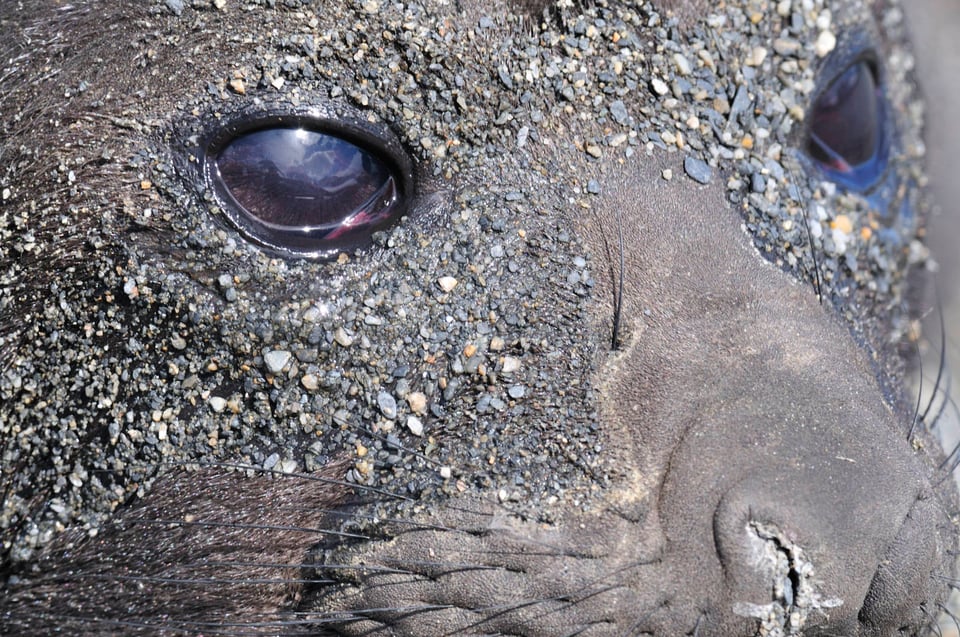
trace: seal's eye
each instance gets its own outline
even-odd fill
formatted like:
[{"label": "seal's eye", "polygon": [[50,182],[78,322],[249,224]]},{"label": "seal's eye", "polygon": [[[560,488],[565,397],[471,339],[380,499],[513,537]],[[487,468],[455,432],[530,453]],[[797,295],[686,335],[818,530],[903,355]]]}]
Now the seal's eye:
[{"label": "seal's eye", "polygon": [[834,79],[815,101],[809,115],[807,151],[827,172],[830,177],[858,190],[866,189],[876,182],[885,169],[887,156],[883,94],[880,89],[874,65],[864,59],[848,67]]},{"label": "seal's eye", "polygon": [[208,164],[210,175],[227,208],[227,216],[246,235],[258,243],[288,256],[322,258],[369,244],[371,234],[399,218],[403,208],[400,180],[390,166],[373,152],[337,135],[292,126],[259,129],[235,137],[223,145]]}]

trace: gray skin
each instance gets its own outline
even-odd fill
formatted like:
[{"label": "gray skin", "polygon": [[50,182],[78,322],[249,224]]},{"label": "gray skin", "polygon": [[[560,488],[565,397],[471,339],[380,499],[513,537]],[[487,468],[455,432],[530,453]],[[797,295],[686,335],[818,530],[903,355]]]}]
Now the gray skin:
[{"label": "gray skin", "polygon": [[[788,4],[542,6],[528,3],[112,2],[68,6],[25,0],[0,8],[0,189],[0,495],[1,633],[10,634],[617,635],[908,635],[929,633],[955,577],[957,497],[928,412],[919,419],[902,385],[912,316],[909,275],[925,265],[921,122],[899,11],[890,4]],[[403,178],[406,218],[375,236],[371,247],[318,260],[284,257],[235,228],[208,154],[240,127],[279,121],[348,133],[387,159]],[[880,68],[890,160],[883,197],[838,188],[803,152],[806,114],[817,93],[864,51]],[[712,171],[703,184],[685,174],[687,157],[706,161]],[[837,35],[836,47],[814,46],[823,31]]]}]

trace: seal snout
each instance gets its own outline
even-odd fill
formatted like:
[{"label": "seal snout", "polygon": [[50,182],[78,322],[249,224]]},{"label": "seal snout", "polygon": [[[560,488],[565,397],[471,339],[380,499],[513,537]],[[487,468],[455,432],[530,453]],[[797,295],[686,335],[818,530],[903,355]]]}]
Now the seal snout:
[{"label": "seal snout", "polygon": [[916,614],[925,610],[927,618],[937,615],[937,609],[924,607],[925,600],[936,599],[937,587],[937,574],[945,560],[944,551],[937,528],[942,514],[931,495],[922,492],[900,526],[899,531],[880,561],[862,605],[859,615],[860,623],[876,631],[886,625],[906,625],[916,618]]},{"label": "seal snout", "polygon": [[[882,491],[875,502],[846,502],[843,481],[837,481],[835,490],[822,491],[817,498],[791,498],[789,490],[778,492],[772,479],[753,476],[732,487],[722,499],[714,514],[713,527],[717,553],[721,565],[728,603],[723,612],[759,620],[762,634],[799,635],[816,627],[850,635],[881,635],[888,626],[914,625],[936,615],[936,609],[926,609],[925,600],[936,599],[936,574],[944,559],[938,527],[943,515],[934,498],[921,490],[912,502],[881,503]],[[837,537],[856,538],[854,542],[839,542]]]},{"label": "seal snout", "polygon": [[818,580],[816,567],[809,554],[789,529],[790,521],[768,510],[758,514],[751,503],[751,485],[745,484],[734,489],[721,502],[714,519],[714,532],[718,556],[721,562],[731,605],[727,610],[740,617],[754,618],[759,621],[761,634],[796,635],[811,623],[815,625],[833,609],[843,606],[844,600],[824,593],[822,583]]}]

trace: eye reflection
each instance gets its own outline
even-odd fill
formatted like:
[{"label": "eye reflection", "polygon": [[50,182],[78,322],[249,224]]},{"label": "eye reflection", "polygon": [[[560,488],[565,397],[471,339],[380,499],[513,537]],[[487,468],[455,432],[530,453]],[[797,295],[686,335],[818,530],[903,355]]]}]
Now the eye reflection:
[{"label": "eye reflection", "polygon": [[323,256],[369,243],[370,235],[396,218],[400,210],[400,196],[396,179],[388,166],[369,151],[338,136],[302,128],[279,127],[261,129],[237,137],[229,142],[215,158],[215,177],[235,209],[229,217],[248,235],[267,246],[308,256]]}]

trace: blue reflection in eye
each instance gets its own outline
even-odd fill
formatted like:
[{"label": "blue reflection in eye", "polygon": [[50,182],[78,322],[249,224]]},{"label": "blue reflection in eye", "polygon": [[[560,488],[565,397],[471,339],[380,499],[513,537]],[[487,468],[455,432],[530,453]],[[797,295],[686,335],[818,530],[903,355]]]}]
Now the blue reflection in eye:
[{"label": "blue reflection in eye", "polygon": [[227,214],[251,238],[269,247],[306,256],[321,257],[368,244],[372,233],[398,218],[402,206],[396,178],[386,163],[367,150],[337,136],[302,128],[279,127],[261,129],[234,138],[215,156],[215,177],[235,209]]},{"label": "blue reflection in eye", "polygon": [[884,95],[878,84],[873,66],[864,60],[853,64],[840,74],[816,100],[809,115],[807,151],[822,167],[830,179],[855,190],[865,191],[878,181],[886,169],[889,152],[889,140],[885,130]]}]

